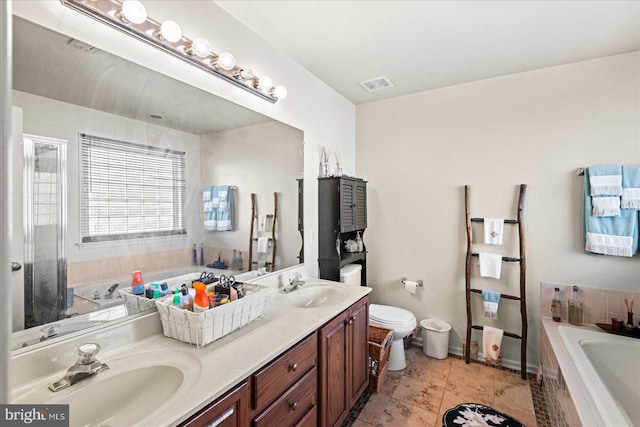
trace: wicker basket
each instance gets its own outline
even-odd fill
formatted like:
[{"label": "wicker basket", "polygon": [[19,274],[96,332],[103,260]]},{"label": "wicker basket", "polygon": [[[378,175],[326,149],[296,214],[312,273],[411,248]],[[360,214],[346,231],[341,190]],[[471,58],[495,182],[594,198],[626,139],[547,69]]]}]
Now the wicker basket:
[{"label": "wicker basket", "polygon": [[386,376],[388,363],[390,354],[390,350],[393,339],[393,330],[370,325],[369,328],[369,370],[370,376],[369,387],[369,391],[377,394],[380,390],[384,382]]},{"label": "wicker basket", "polygon": [[162,324],[164,335],[187,343],[202,347],[218,339],[247,325],[262,316],[267,299],[270,294],[269,289],[265,286],[245,283],[246,296],[226,304],[197,313],[182,309],[172,305],[172,298],[155,300]]},{"label": "wicker basket", "polygon": [[156,307],[155,300],[146,298],[144,295],[140,296],[136,295],[132,293],[132,289],[130,286],[129,288],[125,288],[118,291],[120,295],[124,300],[125,306],[128,314],[130,315],[142,312],[151,310],[156,311]]}]

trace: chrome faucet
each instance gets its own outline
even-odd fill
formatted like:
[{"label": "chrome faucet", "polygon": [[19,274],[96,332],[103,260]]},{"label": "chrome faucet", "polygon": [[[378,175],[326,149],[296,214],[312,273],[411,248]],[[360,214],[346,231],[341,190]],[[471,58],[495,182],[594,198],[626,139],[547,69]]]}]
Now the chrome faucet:
[{"label": "chrome faucet", "polygon": [[54,337],[58,336],[59,331],[60,327],[60,324],[49,324],[51,325],[47,325],[40,329],[40,330],[43,334],[40,340],[42,342]]},{"label": "chrome faucet", "polygon": [[304,280],[302,280],[302,275],[298,272],[296,272],[293,278],[290,278],[288,287],[285,287],[283,290],[284,293],[288,293],[293,291],[297,289],[301,286],[305,284]]},{"label": "chrome faucet", "polygon": [[78,358],[75,364],[69,368],[61,380],[55,382],[48,387],[51,391],[56,392],[92,376],[109,369],[108,365],[98,361],[94,358],[100,350],[100,346],[95,343],[85,343],[78,347]]},{"label": "chrome faucet", "polygon": [[113,298],[113,294],[118,287],[120,285],[117,283],[113,285],[105,292],[104,298],[109,299]]}]

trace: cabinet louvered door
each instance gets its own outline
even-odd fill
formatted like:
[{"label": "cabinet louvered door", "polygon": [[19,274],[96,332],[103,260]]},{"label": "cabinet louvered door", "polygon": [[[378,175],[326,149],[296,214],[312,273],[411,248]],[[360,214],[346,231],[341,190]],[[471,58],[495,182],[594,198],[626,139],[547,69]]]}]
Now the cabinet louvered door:
[{"label": "cabinet louvered door", "polygon": [[347,233],[356,230],[355,203],[356,184],[355,181],[342,179],[340,183],[340,225],[341,233]]},{"label": "cabinet louvered door", "polygon": [[367,228],[367,207],[366,188],[366,184],[361,181],[355,183],[354,201],[354,205],[355,230],[361,230]]},{"label": "cabinet louvered door", "polygon": [[341,233],[346,233],[358,230],[364,230],[367,226],[367,211],[366,184],[363,180],[343,179],[340,182],[340,207],[341,211],[340,220]]}]

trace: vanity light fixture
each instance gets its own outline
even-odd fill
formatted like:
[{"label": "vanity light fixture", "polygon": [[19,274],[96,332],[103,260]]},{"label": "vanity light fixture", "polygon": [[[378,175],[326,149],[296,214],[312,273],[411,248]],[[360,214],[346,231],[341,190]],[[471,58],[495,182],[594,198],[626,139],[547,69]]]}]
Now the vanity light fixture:
[{"label": "vanity light fixture", "polygon": [[274,103],[287,96],[287,89],[281,85],[274,87],[272,79],[267,76],[257,77],[250,69],[241,67],[236,64],[234,56],[228,52],[217,54],[211,51],[211,46],[208,40],[201,37],[190,39],[184,35],[179,24],[171,20],[167,20],[161,23],[148,17],[146,8],[139,0],[60,0],[62,4],[107,25],[183,60],[205,71],[215,75],[268,101]]}]

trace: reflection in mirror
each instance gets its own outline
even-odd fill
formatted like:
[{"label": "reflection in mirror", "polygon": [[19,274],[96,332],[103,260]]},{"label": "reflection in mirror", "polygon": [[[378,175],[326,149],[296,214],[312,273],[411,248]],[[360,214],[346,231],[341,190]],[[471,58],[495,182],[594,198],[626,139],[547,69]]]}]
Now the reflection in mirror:
[{"label": "reflection in mirror", "polygon": [[[35,233],[25,229],[25,281],[14,295],[14,306],[21,315],[14,317],[14,348],[40,342],[90,327],[95,328],[130,314],[121,297],[132,284],[132,272],[141,270],[144,282],[186,281],[212,266],[216,275],[254,270],[271,256],[275,245],[274,270],[298,264],[302,242],[300,231],[298,182],[303,169],[303,132],[190,86],[35,24],[14,16],[13,101],[15,118],[20,118],[24,134],[48,147],[33,159],[33,167],[44,172],[56,169],[57,176],[66,177],[66,186],[47,181],[48,194],[39,194],[45,183],[32,181],[34,190],[25,200],[22,192],[15,192],[12,210],[25,215],[25,224],[33,221]],[[230,185],[234,205],[226,214],[233,223],[233,231],[208,231],[204,224],[213,214],[204,201],[205,191]],[[108,153],[108,162],[82,154],[81,135],[120,144],[123,162],[119,164]],[[182,153],[183,175],[175,175],[175,169],[142,157],[126,157],[134,150]],[[162,190],[168,175],[184,182],[184,193]],[[277,211],[276,228],[260,228],[260,222]],[[67,148],[66,164],[53,160],[58,146]],[[57,228],[40,224],[45,210],[50,222],[65,224]],[[116,240],[86,238],[90,234],[119,235]],[[251,229],[253,233],[253,265],[248,265]],[[29,156],[14,160],[24,166],[26,172]],[[33,211],[35,200],[42,204],[40,214]],[[38,235],[50,237],[47,244],[41,244]],[[101,193],[95,191],[101,184],[109,189]],[[36,178],[54,179],[51,172]],[[258,240],[269,243],[258,251]],[[252,215],[252,193],[256,201]],[[167,228],[181,232],[164,233]],[[28,254],[32,244],[35,256]],[[40,277],[28,272],[40,271]]]}]

